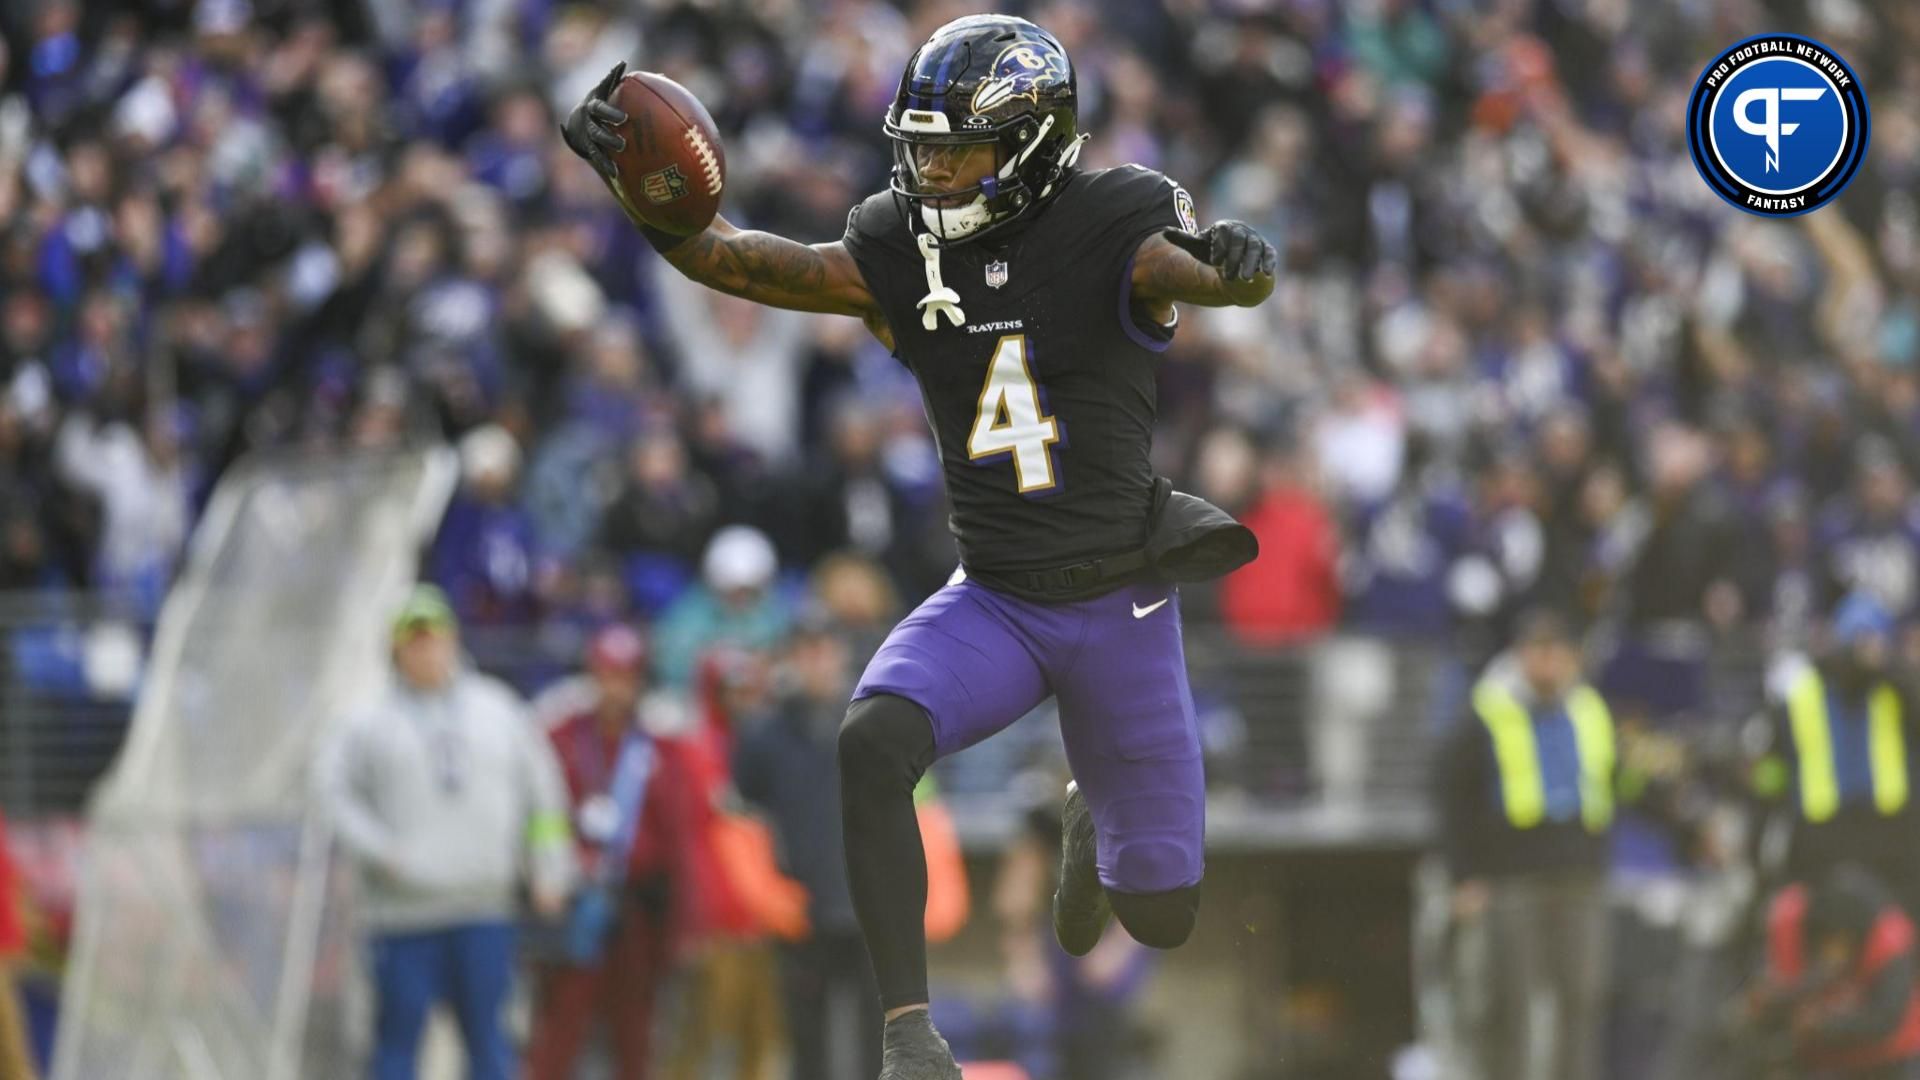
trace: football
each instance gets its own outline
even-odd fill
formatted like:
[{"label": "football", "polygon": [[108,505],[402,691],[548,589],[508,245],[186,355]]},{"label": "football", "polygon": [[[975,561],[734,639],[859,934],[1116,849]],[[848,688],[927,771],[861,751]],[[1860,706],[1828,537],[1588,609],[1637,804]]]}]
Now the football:
[{"label": "football", "polygon": [[725,181],[725,156],[715,125],[704,106],[685,87],[657,73],[633,72],[626,75],[608,97],[611,104],[628,115],[629,121],[615,129],[627,140],[626,149],[609,154],[619,173],[614,185],[630,211],[654,227],[679,236],[702,232],[716,215]]}]

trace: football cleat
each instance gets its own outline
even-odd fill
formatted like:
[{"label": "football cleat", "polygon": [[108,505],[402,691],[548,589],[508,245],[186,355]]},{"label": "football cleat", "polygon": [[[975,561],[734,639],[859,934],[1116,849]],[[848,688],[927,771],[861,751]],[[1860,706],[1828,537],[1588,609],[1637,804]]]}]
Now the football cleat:
[{"label": "football cleat", "polygon": [[916,1010],[899,1016],[885,1024],[882,1065],[879,1080],[962,1080],[962,1073],[947,1043],[934,1027],[927,1010]]},{"label": "football cleat", "polygon": [[1111,917],[1111,907],[1107,894],[1098,877],[1097,860],[1097,831],[1090,811],[1076,781],[1069,783],[1062,813],[1063,828],[1060,878],[1053,902],[1054,929],[1061,947],[1075,957],[1085,956],[1097,945]]}]

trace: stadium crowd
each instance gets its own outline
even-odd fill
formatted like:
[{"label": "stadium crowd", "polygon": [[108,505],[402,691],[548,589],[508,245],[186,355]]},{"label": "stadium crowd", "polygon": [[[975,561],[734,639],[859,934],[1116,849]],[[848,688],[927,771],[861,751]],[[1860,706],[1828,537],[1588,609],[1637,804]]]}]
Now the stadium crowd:
[{"label": "stadium crowd", "polygon": [[[796,625],[831,625],[856,659],[953,568],[935,454],[910,376],[852,320],[780,313],[694,288],[663,266],[557,134],[554,122],[618,59],[666,72],[707,103],[727,139],[731,219],[816,242],[839,236],[848,206],[887,181],[880,118],[913,45],[969,5],[939,0],[639,0],[561,5],[550,0],[31,0],[0,11],[0,590],[48,599],[101,590],[153,612],[213,483],[242,453],[449,438],[460,447],[462,483],[426,562],[484,663],[489,640],[538,641],[549,660],[510,673],[529,692],[574,667],[591,633],[611,623],[648,624],[660,684],[694,681],[710,644],[773,650]],[[1274,654],[1335,631],[1487,655],[1522,609],[1545,604],[1597,629],[1601,688],[1629,718],[1729,720],[1709,691],[1709,655],[1726,642],[1795,648],[1845,594],[1868,593],[1907,629],[1920,607],[1920,5],[1843,0],[1138,0],[1011,3],[1058,34],[1078,66],[1089,167],[1138,160],[1186,182],[1206,219],[1246,219],[1281,247],[1287,263],[1274,300],[1258,309],[1187,312],[1163,372],[1156,452],[1163,472],[1243,517],[1262,538],[1262,560],[1188,600],[1189,618],[1245,652]],[[1687,162],[1681,107],[1705,56],[1740,37],[1775,26],[1803,28],[1849,59],[1870,90],[1873,145],[1858,180],[1829,211],[1783,222],[1746,217],[1715,199]]]},{"label": "stadium crowd", "polygon": [[[1305,638],[1335,626],[1400,638],[1440,636],[1541,600],[1620,625],[1629,660],[1737,625],[1797,626],[1839,586],[1866,585],[1903,616],[1920,600],[1910,479],[1920,460],[1920,229],[1912,183],[1920,169],[1920,15],[1904,4],[1629,3],[1033,4],[1077,58],[1093,167],[1135,159],[1188,181],[1207,216],[1253,221],[1288,254],[1280,294],[1261,310],[1192,312],[1166,364],[1158,448],[1165,471],[1248,516],[1268,555],[1220,590],[1217,613],[1251,645]],[[223,0],[123,5],[47,0],[8,7],[0,120],[1,586],[158,594],[220,469],[249,449],[383,443],[431,429],[462,442],[467,476],[430,563],[470,626],[654,617],[691,606],[708,540],[727,522],[761,528],[788,576],[856,561],[838,597],[878,627],[950,569],[935,460],[908,376],[850,321],[776,313],[695,289],[664,270],[555,135],[553,118],[618,57],[675,75],[707,101],[729,139],[730,214],[807,240],[835,237],[847,206],[886,179],[878,119],[911,45],[961,5],[929,2],[571,5],[495,0],[388,3]],[[1855,62],[1877,103],[1873,153],[1840,212],[1777,223],[1732,215],[1689,173],[1676,106],[1706,48],[1767,21],[1806,26]],[[691,655],[667,647],[663,675],[684,680]],[[714,612],[672,614],[693,636]]]}]

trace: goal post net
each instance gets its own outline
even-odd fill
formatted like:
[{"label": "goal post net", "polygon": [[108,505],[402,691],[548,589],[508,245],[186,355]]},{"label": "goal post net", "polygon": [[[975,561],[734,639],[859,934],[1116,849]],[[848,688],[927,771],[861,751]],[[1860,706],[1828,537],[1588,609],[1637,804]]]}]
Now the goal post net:
[{"label": "goal post net", "polygon": [[224,475],[193,537],[185,567],[164,604],[125,746],[89,802],[72,959],[64,988],[54,1073],[56,1080],[269,1080],[348,1075],[356,1048],[357,960],[344,877],[333,865],[330,829],[309,777],[316,749],[335,724],[379,690],[386,663],[386,621],[413,582],[419,555],[451,495],[457,466],[449,449],[435,448],[345,455],[269,455],[243,460]]}]

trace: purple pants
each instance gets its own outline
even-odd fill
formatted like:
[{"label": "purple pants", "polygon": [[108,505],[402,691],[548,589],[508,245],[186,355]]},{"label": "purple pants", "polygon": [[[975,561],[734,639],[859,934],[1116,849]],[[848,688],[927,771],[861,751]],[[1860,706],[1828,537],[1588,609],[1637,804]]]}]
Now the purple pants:
[{"label": "purple pants", "polygon": [[1042,604],[1011,597],[955,575],[957,580],[931,596],[893,630],[866,668],[853,699],[891,693],[915,702],[931,716],[938,756],[950,755],[1001,731],[1051,696],[1056,697],[1068,761],[1098,827],[1099,880],[1110,889],[1139,895],[1197,885],[1204,866],[1205,787],[1195,712],[1184,661],[1178,594],[1171,585],[1140,584],[1080,603]]}]

